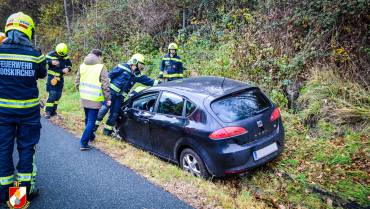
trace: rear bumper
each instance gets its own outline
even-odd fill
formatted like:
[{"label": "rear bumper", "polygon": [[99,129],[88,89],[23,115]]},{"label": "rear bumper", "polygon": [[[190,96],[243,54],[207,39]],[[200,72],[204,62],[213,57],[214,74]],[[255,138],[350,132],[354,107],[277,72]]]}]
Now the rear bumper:
[{"label": "rear bumper", "polygon": [[[284,148],[284,130],[281,124],[271,135],[264,137],[256,141],[242,145],[235,144],[231,144],[222,149],[218,150],[209,150],[208,153],[209,156],[206,161],[207,167],[209,171],[212,175],[220,177],[229,174],[233,174],[242,173],[251,168],[259,166],[267,163],[275,158],[280,154],[281,154]],[[254,160],[253,156],[253,152],[254,152],[276,142],[278,150],[258,160]]]}]

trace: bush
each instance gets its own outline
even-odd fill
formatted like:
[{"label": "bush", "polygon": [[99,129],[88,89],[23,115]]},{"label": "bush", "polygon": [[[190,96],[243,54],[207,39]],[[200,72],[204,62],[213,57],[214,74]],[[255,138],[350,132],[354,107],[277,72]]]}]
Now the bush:
[{"label": "bush", "polygon": [[315,119],[324,118],[329,121],[339,124],[345,123],[350,124],[359,124],[370,125],[370,99],[368,91],[367,91],[359,85],[348,81],[343,81],[339,76],[331,70],[326,68],[314,71],[299,99],[300,104],[304,110],[300,113],[305,121],[312,116],[318,117]]},{"label": "bush", "polygon": [[158,49],[153,39],[149,34],[142,33],[138,33],[129,37],[131,38],[129,39],[127,44],[129,49],[131,53],[128,54],[138,53],[147,54],[155,53]]}]

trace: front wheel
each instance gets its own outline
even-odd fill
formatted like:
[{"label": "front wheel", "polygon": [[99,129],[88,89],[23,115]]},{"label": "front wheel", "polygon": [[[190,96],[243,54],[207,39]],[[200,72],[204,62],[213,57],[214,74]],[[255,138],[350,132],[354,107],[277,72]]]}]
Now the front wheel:
[{"label": "front wheel", "polygon": [[116,124],[113,129],[113,133],[112,135],[116,138],[120,140],[126,140],[126,137],[125,132],[123,126],[125,123],[127,119],[124,115],[120,115],[117,120]]},{"label": "front wheel", "polygon": [[210,176],[205,165],[203,161],[196,152],[195,152],[191,149],[187,148],[182,151],[180,157],[180,165],[182,169],[189,172],[196,177],[209,178]]},{"label": "front wheel", "polygon": [[120,129],[119,126],[114,126],[112,134],[112,137],[118,139],[118,140],[122,140],[123,139],[120,133]]}]

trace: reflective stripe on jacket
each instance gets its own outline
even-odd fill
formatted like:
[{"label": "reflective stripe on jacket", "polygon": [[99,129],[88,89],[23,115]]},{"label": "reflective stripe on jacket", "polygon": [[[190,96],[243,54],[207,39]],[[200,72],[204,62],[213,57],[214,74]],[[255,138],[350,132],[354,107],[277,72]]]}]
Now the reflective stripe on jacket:
[{"label": "reflective stripe on jacket", "polygon": [[152,86],[157,84],[159,82],[152,79],[145,75],[141,75],[141,74],[135,76],[131,71],[130,69],[130,65],[126,63],[127,64],[120,64],[114,67],[109,74],[109,76],[111,80],[110,84],[110,88],[114,93],[124,96],[122,97],[126,97],[136,82],[140,83],[146,86]]},{"label": "reflective stripe on jacket", "polygon": [[29,44],[21,45],[23,44],[13,44],[11,38],[7,38],[9,39],[0,46],[0,117],[6,115],[10,115],[13,117],[28,117],[34,114],[39,114],[39,94],[37,86],[37,79],[46,77],[46,72],[45,59],[44,55]]},{"label": "reflective stripe on jacket", "polygon": [[[55,51],[52,51],[48,53],[46,57],[46,61],[48,66],[48,77],[47,81],[46,86],[47,91],[53,90],[58,91],[62,91],[62,89],[64,85],[64,77],[63,68],[67,68],[71,69],[72,65],[72,63],[69,57],[67,56],[62,57],[58,55]],[[56,76],[60,78],[56,85],[52,85],[51,83],[52,79]],[[52,65],[52,61],[54,61],[54,60],[59,62],[59,64],[57,65]]]},{"label": "reflective stripe on jacket", "polygon": [[110,80],[111,78],[110,86],[111,90],[119,94],[121,92],[122,88],[125,84],[124,84],[130,76],[132,74],[130,68],[130,66],[126,64],[119,64],[113,68],[109,74]]},{"label": "reflective stripe on jacket", "polygon": [[160,67],[160,74],[163,74],[163,77],[168,78],[181,77],[182,79],[183,75],[183,66],[182,61],[180,57],[176,55],[173,57],[170,56],[170,54],[166,54],[162,59],[162,61]]},{"label": "reflective stripe on jacket", "polygon": [[102,84],[100,80],[100,75],[103,68],[103,64],[99,64],[91,65],[82,64],[80,67],[80,82],[79,86],[80,96],[83,99],[89,100],[91,101],[100,102],[104,101],[104,98],[102,88]]}]

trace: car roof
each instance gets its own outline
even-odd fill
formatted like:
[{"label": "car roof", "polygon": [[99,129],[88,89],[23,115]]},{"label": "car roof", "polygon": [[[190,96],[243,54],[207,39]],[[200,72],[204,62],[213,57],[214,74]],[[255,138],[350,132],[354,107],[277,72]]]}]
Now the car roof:
[{"label": "car roof", "polygon": [[177,93],[190,98],[195,96],[199,98],[200,97],[204,98],[209,97],[217,98],[235,91],[252,87],[251,85],[244,83],[240,81],[234,80],[228,78],[211,76],[202,76],[198,77],[195,77],[182,79],[169,82],[162,83],[157,86],[149,88],[152,90],[168,90]]}]

